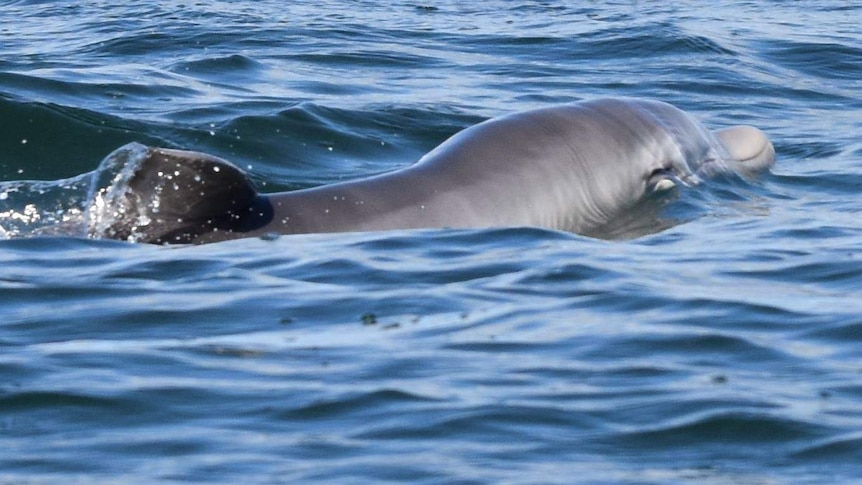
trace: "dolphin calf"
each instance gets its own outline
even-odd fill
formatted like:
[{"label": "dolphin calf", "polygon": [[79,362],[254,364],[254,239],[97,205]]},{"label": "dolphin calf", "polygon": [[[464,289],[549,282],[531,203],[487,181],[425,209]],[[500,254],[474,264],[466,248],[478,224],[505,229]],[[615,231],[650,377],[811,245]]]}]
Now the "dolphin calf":
[{"label": "dolphin calf", "polygon": [[705,177],[728,170],[747,175],[768,169],[774,162],[774,148],[763,132],[747,125],[709,132],[688,114],[664,102],[633,99],[600,99],[521,112],[491,119],[457,133],[409,167],[371,178],[282,193],[259,194],[243,171],[228,162],[203,153],[150,147],[119,197],[114,197],[110,207],[102,207],[89,235],[159,244],[202,243],[265,235],[446,227],[469,228],[512,226],[537,226],[588,235],[597,234],[654,194],[666,193],[678,185],[697,185]]}]

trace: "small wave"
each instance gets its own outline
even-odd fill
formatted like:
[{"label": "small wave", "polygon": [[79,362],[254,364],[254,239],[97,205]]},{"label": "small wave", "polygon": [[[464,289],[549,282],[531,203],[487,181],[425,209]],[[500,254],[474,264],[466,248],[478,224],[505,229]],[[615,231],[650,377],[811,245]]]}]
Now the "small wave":
[{"label": "small wave", "polygon": [[857,80],[862,66],[862,49],[854,46],[835,43],[822,43],[794,42],[784,39],[779,42],[766,43],[763,48],[764,56],[772,62],[807,76],[824,79],[849,80]]},{"label": "small wave", "polygon": [[687,33],[671,24],[660,27],[651,26],[630,28],[615,27],[598,31],[585,37],[584,45],[586,56],[596,59],[610,58],[615,60],[632,57],[643,57],[645,53],[657,57],[670,56],[711,55],[736,56],[735,52],[706,37]]},{"label": "small wave", "polygon": [[633,445],[648,444],[654,447],[672,448],[688,446],[692,443],[708,441],[714,445],[729,444],[740,449],[755,448],[768,444],[779,445],[791,442],[808,440],[821,434],[825,430],[822,426],[774,415],[768,412],[745,412],[724,410],[691,417],[676,422],[656,423],[655,429],[639,430],[619,437]]},{"label": "small wave", "polygon": [[819,440],[803,448],[794,454],[796,458],[804,460],[835,462],[844,458],[858,460],[862,457],[862,433],[857,432]]}]

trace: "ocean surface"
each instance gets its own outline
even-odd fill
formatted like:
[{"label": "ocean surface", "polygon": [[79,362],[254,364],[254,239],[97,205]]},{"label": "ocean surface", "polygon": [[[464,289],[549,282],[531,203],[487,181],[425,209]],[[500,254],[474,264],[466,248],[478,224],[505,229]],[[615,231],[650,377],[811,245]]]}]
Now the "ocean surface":
[{"label": "ocean surface", "polygon": [[[862,478],[862,6],[844,1],[771,2],[347,1],[342,0],[169,2],[0,1],[0,192],[0,389],[0,484],[267,483],[854,484]],[[409,165],[450,135],[481,120],[520,110],[609,96],[645,97],[671,102],[713,128],[749,123],[767,132],[776,147],[777,165],[756,180],[723,178],[686,190],[666,209],[667,229],[635,239],[610,241],[533,228],[399,231],[249,239],[199,246],[163,247],[44,233],[38,221],[62,222],[79,210],[94,170],[115,150],[131,142],[204,151],[244,167],[263,191],[291,190],[378,174]]]}]

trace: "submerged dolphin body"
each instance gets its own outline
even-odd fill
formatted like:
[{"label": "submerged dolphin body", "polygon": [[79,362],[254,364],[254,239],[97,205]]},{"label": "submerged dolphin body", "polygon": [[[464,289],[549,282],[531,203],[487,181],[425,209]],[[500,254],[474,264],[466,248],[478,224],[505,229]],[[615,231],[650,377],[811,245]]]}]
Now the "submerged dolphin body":
[{"label": "submerged dolphin body", "polygon": [[602,99],[534,110],[491,119],[457,133],[409,167],[391,173],[360,180],[283,193],[259,195],[241,170],[217,157],[189,151],[149,148],[120,197],[114,197],[98,228],[91,227],[91,235],[159,244],[212,242],[274,233],[281,234],[363,231],[415,228],[458,227],[534,226],[598,236],[653,194],[665,192],[678,184],[695,185],[705,176],[727,170],[749,175],[767,169],[774,161],[774,149],[766,136],[756,128],[741,125],[711,133],[683,111],[663,102],[625,99]]}]

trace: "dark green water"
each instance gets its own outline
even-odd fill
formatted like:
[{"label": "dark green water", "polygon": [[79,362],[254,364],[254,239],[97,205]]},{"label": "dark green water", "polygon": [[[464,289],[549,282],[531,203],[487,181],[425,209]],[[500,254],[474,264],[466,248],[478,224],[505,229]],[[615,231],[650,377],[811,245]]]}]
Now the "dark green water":
[{"label": "dark green water", "polygon": [[28,200],[39,215],[61,217],[78,204],[83,178],[60,190],[54,181],[93,171],[110,152],[130,142],[204,151],[234,161],[266,191],[295,189],[385,172],[410,164],[450,135],[487,117],[558,103],[608,96],[640,96],[672,102],[714,128],[747,122],[769,133],[779,156],[772,173],[753,181],[727,180],[682,193],[667,215],[686,221],[649,237],[613,242],[536,229],[435,230],[250,239],[197,247],[169,248],[23,233],[0,244],[0,483],[561,483],[690,484],[857,483],[862,477],[862,251],[859,194],[862,184],[862,10],[845,2],[633,2],[572,4],[564,2],[234,2],[182,3],[13,1],[0,3],[0,172],[0,215]]}]

